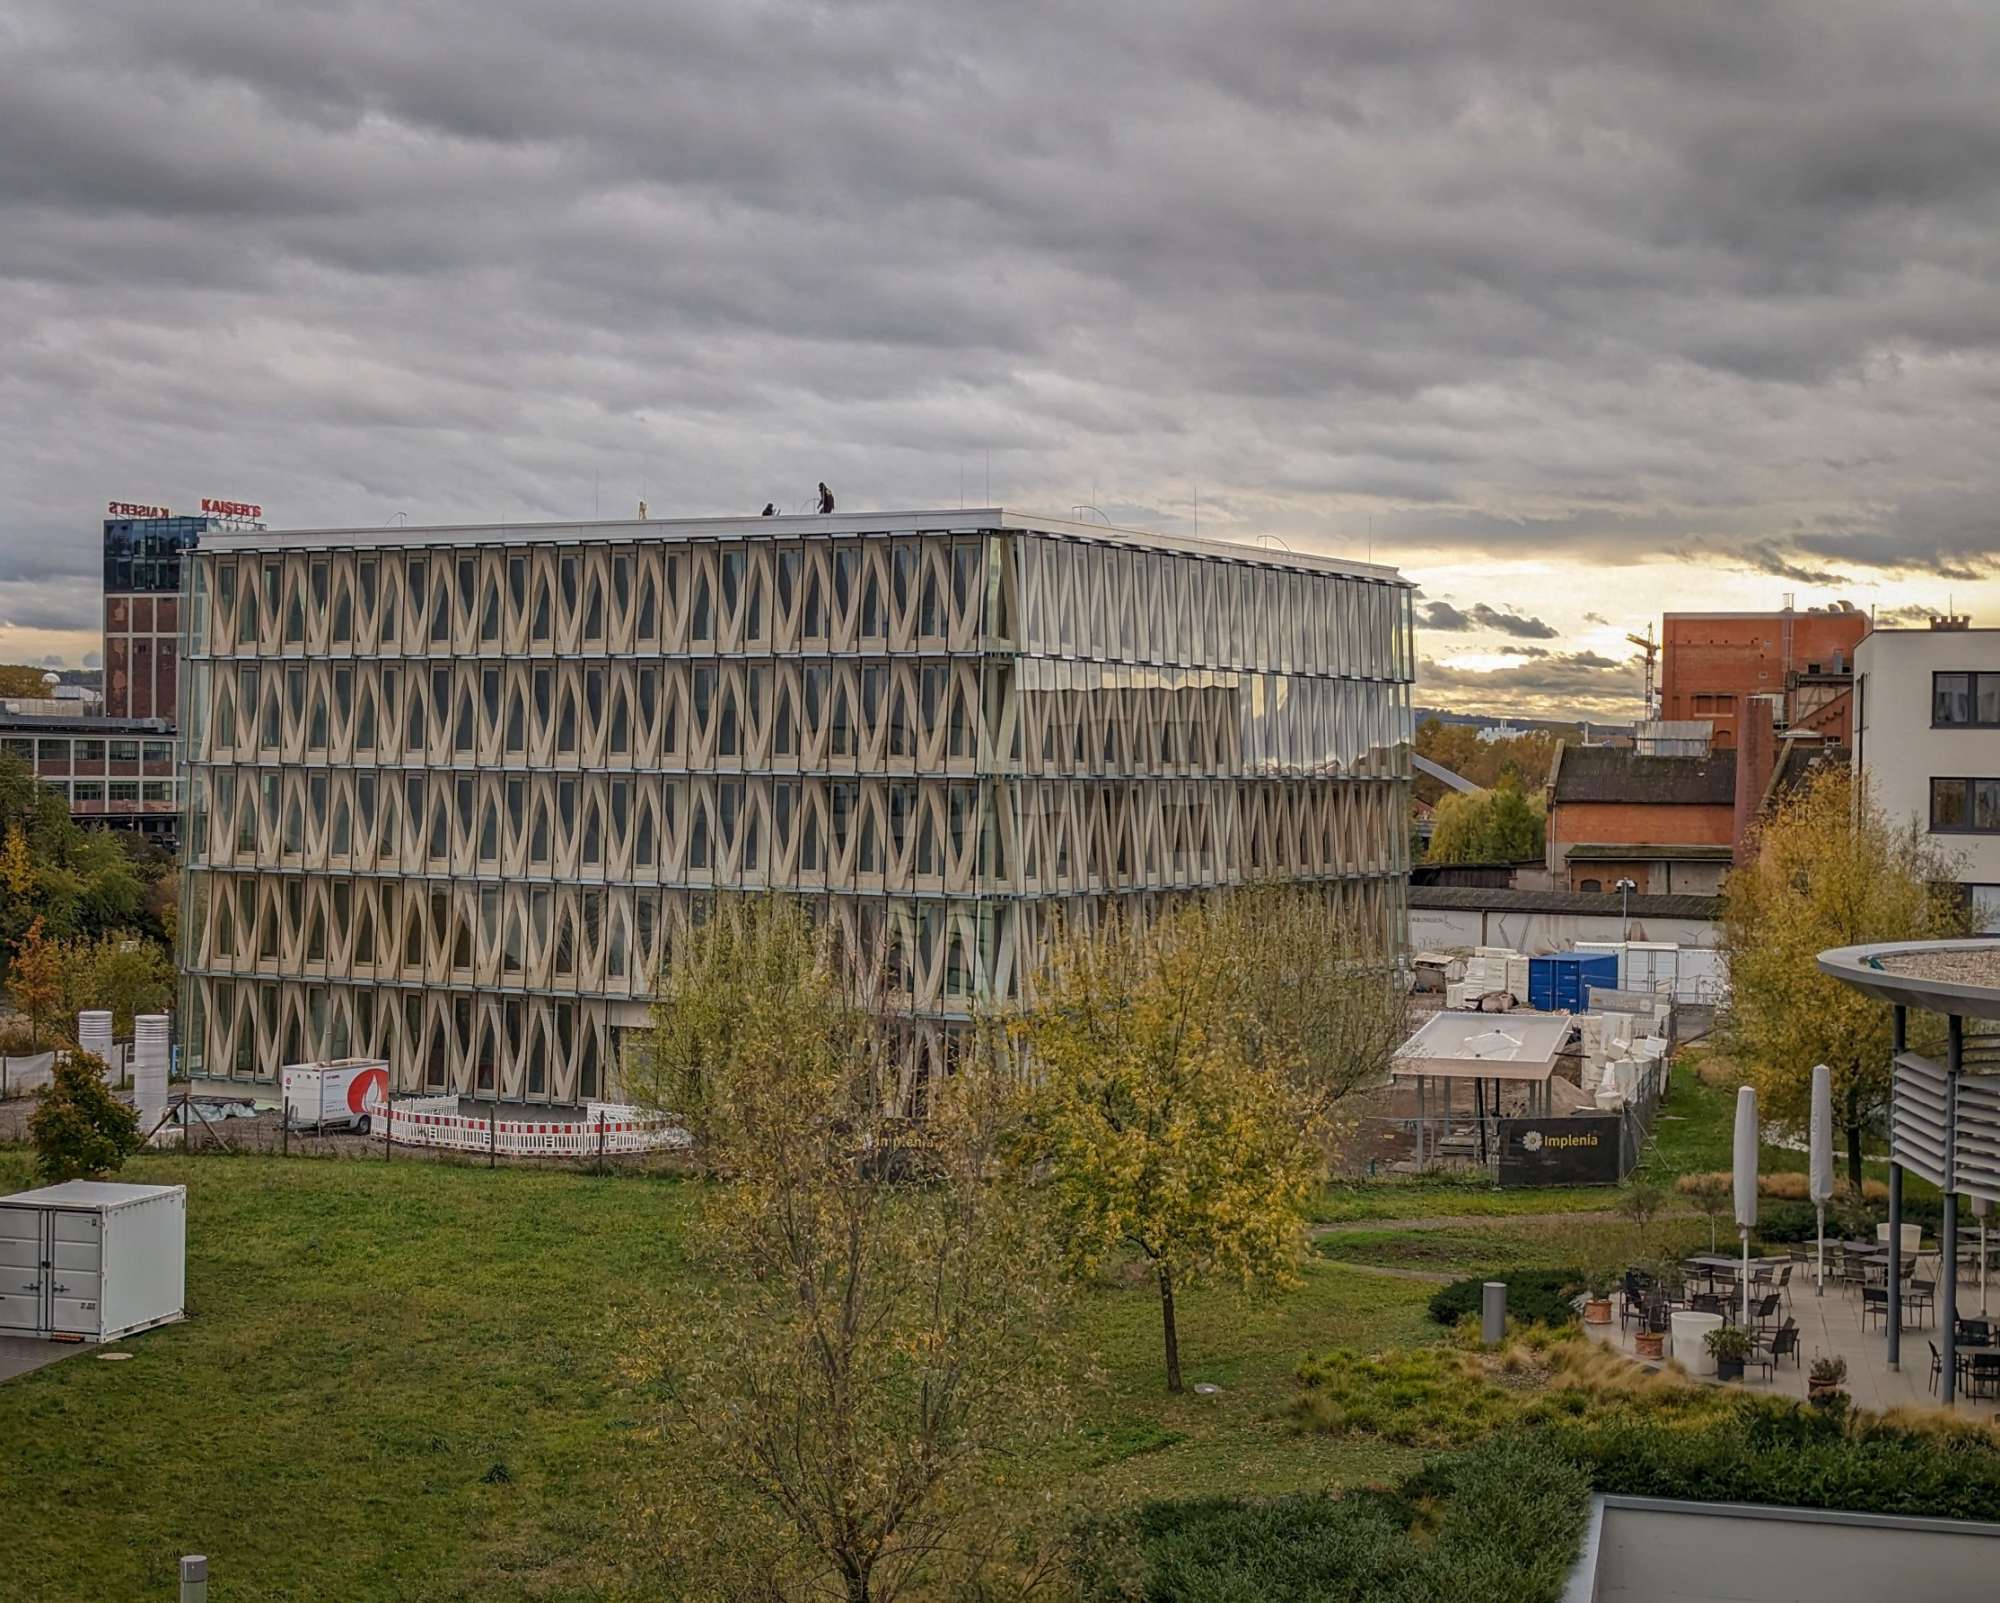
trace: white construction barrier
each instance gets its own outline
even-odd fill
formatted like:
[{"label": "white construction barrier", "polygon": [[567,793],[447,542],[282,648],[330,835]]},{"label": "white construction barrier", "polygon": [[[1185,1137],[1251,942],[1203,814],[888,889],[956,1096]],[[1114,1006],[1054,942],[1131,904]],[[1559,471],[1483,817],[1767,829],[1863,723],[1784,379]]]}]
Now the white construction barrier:
[{"label": "white construction barrier", "polygon": [[[426,1098],[392,1102],[383,1121],[388,1139],[395,1144],[524,1157],[579,1157],[633,1154],[686,1149],[693,1138],[670,1116],[608,1105],[591,1109],[587,1120],[499,1118],[459,1113],[454,1098]],[[437,1108],[446,1103],[451,1111]]]}]

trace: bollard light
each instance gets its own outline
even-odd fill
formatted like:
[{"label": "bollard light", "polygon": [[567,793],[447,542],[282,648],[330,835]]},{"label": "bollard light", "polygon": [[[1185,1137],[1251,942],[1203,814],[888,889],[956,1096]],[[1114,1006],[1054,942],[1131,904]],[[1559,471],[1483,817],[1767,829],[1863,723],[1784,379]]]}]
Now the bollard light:
[{"label": "bollard light", "polygon": [[1504,1282],[1489,1281],[1484,1283],[1482,1294],[1482,1341],[1487,1346],[1497,1346],[1503,1341],[1506,1311],[1506,1286]]},{"label": "bollard light", "polygon": [[205,1555],[185,1555],[180,1560],[180,1603],[207,1603],[208,1589],[208,1561]]}]

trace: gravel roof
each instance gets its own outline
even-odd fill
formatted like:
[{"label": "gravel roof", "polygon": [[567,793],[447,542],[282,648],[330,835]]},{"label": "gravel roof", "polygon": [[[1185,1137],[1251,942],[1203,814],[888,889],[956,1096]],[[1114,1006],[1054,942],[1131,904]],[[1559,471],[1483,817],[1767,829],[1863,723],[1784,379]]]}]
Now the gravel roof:
[{"label": "gravel roof", "polygon": [[1876,960],[1883,972],[1931,981],[2000,988],[2000,941],[1981,947],[1958,947],[1925,952],[1886,953]]}]

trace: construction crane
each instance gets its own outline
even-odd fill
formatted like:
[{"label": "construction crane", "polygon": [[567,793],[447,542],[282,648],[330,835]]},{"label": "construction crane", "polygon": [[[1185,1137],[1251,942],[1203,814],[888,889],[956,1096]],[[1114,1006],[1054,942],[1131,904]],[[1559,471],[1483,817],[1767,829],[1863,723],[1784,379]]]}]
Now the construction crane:
[{"label": "construction crane", "polygon": [[1656,664],[1660,648],[1653,638],[1653,625],[1649,622],[1646,634],[1642,636],[1630,633],[1626,636],[1627,641],[1641,649],[1644,666],[1644,712],[1642,716],[1647,720],[1655,717]]}]

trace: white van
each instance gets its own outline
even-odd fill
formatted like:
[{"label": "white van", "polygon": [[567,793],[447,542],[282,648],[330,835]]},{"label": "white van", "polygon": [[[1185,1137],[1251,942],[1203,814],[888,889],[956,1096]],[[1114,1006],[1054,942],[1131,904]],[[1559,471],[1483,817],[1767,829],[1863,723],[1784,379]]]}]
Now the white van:
[{"label": "white van", "polygon": [[283,1119],[291,1128],[316,1130],[349,1129],[366,1135],[371,1127],[371,1115],[385,1109],[389,1092],[388,1063],[379,1058],[349,1058],[336,1061],[285,1066],[282,1071]]}]

